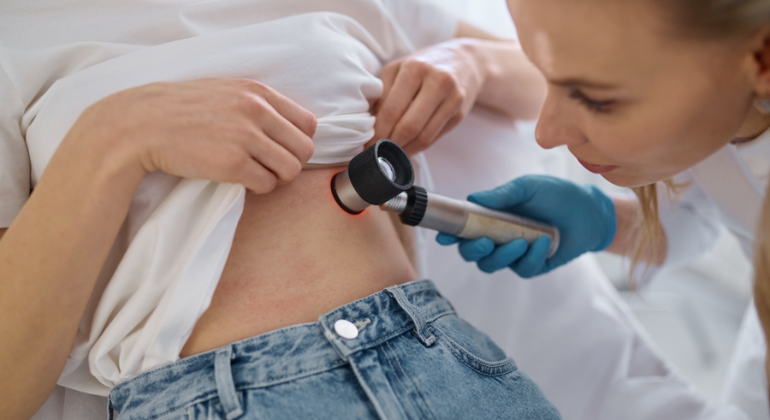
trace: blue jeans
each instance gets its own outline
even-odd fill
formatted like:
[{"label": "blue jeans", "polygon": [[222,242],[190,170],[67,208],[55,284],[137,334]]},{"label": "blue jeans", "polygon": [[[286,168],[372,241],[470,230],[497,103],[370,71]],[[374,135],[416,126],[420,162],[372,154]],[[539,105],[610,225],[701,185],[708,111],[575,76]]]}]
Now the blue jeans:
[{"label": "blue jeans", "polygon": [[541,420],[560,419],[560,415],[531,380],[518,370],[512,360],[486,336],[459,318],[449,302],[440,296],[431,281],[419,281],[389,288],[384,291],[344,306],[320,317],[317,323],[297,325],[261,335],[146,372],[116,386],[110,394],[110,404],[119,414],[119,420],[198,419],[254,420],[277,419],[536,419]]}]

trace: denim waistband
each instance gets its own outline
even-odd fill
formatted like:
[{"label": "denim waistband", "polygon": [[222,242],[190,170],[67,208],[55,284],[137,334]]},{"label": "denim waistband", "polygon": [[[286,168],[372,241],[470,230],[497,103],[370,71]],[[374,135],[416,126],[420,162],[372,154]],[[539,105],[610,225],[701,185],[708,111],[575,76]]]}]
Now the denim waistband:
[{"label": "denim waistband", "polygon": [[[236,418],[242,414],[236,391],[270,386],[326,371],[347,364],[349,355],[376,346],[411,329],[421,341],[430,347],[435,340],[428,325],[438,318],[455,312],[451,304],[440,295],[431,281],[424,280],[393,287],[336,309],[320,317],[318,322],[288,327],[241,341],[146,372],[117,385],[110,393],[110,404],[120,415],[120,420],[151,419],[158,418],[209,398],[219,397],[228,418]],[[341,320],[348,321],[358,329],[356,338],[344,338],[335,331],[335,323]]]}]

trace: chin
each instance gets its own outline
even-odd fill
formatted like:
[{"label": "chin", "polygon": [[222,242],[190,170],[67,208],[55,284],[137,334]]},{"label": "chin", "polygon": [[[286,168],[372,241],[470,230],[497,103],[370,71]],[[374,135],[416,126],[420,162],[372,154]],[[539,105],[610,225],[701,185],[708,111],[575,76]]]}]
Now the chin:
[{"label": "chin", "polygon": [[602,177],[609,182],[617,186],[627,188],[637,188],[656,183],[665,179],[660,179],[651,176],[629,175],[613,172],[614,173],[603,174]]}]

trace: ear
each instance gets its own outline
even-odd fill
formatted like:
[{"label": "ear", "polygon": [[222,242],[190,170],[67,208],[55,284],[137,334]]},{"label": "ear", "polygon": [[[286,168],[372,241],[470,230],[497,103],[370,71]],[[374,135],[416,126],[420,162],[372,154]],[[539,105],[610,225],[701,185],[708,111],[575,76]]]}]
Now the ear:
[{"label": "ear", "polygon": [[754,89],[757,95],[762,98],[770,98],[770,25],[766,25],[752,40],[752,66],[752,78],[754,82]]}]

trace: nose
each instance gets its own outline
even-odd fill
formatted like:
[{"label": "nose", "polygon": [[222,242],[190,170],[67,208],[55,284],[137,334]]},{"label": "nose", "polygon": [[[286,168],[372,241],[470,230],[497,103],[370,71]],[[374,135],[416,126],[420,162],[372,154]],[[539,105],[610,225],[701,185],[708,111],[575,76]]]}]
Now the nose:
[{"label": "nose", "polygon": [[539,145],[545,149],[549,149],[565,145],[572,147],[578,145],[587,141],[577,123],[577,116],[574,109],[572,109],[559,98],[558,98],[550,88],[536,127],[536,139]]}]

